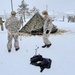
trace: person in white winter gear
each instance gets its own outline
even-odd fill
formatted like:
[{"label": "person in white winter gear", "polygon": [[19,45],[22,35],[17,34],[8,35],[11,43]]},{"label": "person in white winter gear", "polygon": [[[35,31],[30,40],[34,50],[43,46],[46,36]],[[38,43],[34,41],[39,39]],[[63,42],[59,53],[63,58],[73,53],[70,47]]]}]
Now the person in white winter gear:
[{"label": "person in white winter gear", "polygon": [[44,21],[43,32],[43,40],[45,45],[41,47],[43,48],[47,47],[48,49],[51,45],[51,43],[48,38],[50,34],[53,27],[52,20],[53,19],[49,16],[47,11],[45,9],[42,13],[44,17]]},{"label": "person in white winter gear", "polygon": [[11,52],[12,44],[12,40],[14,37],[14,46],[16,51],[19,50],[19,46],[18,37],[18,33],[21,26],[20,20],[18,20],[17,16],[16,18],[16,13],[17,12],[13,11],[12,10],[11,15],[7,20],[6,19],[5,26],[8,32],[8,41],[7,46],[8,52]]}]

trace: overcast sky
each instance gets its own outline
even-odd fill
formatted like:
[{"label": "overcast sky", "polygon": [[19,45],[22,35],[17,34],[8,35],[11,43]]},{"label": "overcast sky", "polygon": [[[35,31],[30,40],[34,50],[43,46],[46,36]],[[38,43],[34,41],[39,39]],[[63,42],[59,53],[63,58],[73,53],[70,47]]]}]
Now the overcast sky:
[{"label": "overcast sky", "polygon": [[[44,10],[45,8],[46,10],[46,5],[48,5],[48,10],[49,12],[54,11],[65,11],[63,12],[68,11],[74,11],[75,13],[75,0],[25,0],[26,3],[30,5],[28,6],[30,9],[34,7],[32,6],[36,6],[40,11],[40,12]],[[11,11],[11,0],[0,0],[0,14],[4,14],[4,10],[8,13],[12,12]],[[19,4],[20,5],[22,0],[12,0],[13,2],[13,7],[16,12]]]}]

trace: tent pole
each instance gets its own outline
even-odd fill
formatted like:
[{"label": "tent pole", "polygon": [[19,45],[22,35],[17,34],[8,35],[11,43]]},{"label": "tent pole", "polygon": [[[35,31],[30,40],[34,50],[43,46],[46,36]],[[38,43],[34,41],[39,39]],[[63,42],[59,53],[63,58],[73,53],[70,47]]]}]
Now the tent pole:
[{"label": "tent pole", "polygon": [[12,0],[11,1],[11,9],[13,12],[13,4]]}]

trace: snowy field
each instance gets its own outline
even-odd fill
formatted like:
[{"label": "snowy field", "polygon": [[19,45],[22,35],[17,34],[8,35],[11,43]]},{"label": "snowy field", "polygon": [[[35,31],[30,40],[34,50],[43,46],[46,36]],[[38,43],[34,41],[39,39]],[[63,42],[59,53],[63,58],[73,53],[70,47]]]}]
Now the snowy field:
[{"label": "snowy field", "polygon": [[[43,41],[42,36],[20,36],[19,38],[20,50],[16,52],[14,48],[14,45],[10,54],[9,52],[8,54],[7,47],[7,32],[4,28],[4,31],[1,31],[0,29],[0,75],[75,75],[75,40],[74,42],[75,36],[75,23],[59,22],[53,22],[58,28],[63,29],[68,31],[68,32],[60,34],[55,34],[57,35],[51,34],[49,38],[52,43],[52,46],[49,48],[44,48],[44,49],[40,47],[43,45]],[[50,69],[44,69],[44,70],[41,74],[40,69],[41,68],[31,65],[30,63],[30,59],[34,54],[35,56],[35,50],[38,46],[40,48],[37,50],[37,54],[41,54],[43,57],[52,59],[52,64]],[[13,43],[14,44],[14,40]]]}]

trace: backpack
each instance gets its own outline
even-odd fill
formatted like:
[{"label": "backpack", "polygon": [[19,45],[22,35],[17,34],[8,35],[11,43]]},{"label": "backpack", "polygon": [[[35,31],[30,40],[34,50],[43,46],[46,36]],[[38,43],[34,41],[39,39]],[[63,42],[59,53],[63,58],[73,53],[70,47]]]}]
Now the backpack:
[{"label": "backpack", "polygon": [[52,60],[49,58],[43,58],[42,55],[34,55],[34,56],[30,58],[30,64],[32,64],[32,65],[40,67],[41,70],[39,71],[42,72],[46,67],[47,69],[51,68],[51,66]]}]

